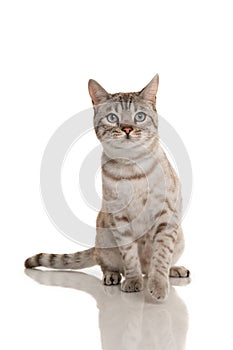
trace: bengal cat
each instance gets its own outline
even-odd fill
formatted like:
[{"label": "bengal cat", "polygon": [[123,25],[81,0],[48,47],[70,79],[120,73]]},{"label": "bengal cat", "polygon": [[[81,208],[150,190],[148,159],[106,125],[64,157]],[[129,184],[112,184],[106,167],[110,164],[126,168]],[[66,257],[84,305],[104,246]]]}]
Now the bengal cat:
[{"label": "bengal cat", "polygon": [[153,297],[157,300],[163,301],[167,298],[169,290],[169,277],[189,277],[189,271],[184,267],[174,265],[183,252],[184,246],[184,240],[181,225],[182,200],[179,180],[160,144],[158,134],[158,117],[156,107],[156,101],[159,79],[157,74],[145,88],[139,92],[110,94],[98,83],[94,80],[89,81],[89,92],[92,100],[94,111],[94,126],[97,137],[103,146],[102,161],[102,206],[97,218],[95,247],[72,254],[47,254],[43,253],[32,256],[25,261],[25,268],[33,268],[39,266],[58,269],[80,269],[99,264],[103,272],[103,282],[107,285],[118,285],[123,274],[124,280],[121,285],[121,290],[125,292],[137,292],[143,290],[143,274],[148,276],[147,288]]}]

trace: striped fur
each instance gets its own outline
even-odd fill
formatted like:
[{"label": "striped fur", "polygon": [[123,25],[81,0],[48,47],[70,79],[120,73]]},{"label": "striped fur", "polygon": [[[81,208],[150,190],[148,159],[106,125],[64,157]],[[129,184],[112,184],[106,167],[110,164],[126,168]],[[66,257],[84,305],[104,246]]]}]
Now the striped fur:
[{"label": "striped fur", "polygon": [[51,254],[43,253],[37,254],[29,258],[25,262],[25,267],[28,268],[40,267],[41,266],[49,268],[60,269],[81,269],[86,267],[90,267],[95,265],[94,254],[94,248],[92,248],[87,250],[70,254]]},{"label": "striped fur", "polygon": [[94,125],[97,137],[103,145],[102,166],[103,200],[101,209],[97,217],[96,240],[95,248],[72,254],[38,254],[26,260],[25,265],[28,269],[39,266],[61,269],[79,269],[97,264],[101,266],[104,276],[103,280],[106,285],[116,284],[120,283],[122,274],[125,278],[120,288],[124,291],[129,292],[140,291],[143,287],[142,273],[148,276],[147,288],[154,298],[158,300],[165,300],[169,290],[169,277],[189,277],[189,271],[183,267],[177,267],[173,266],[180,256],[184,248],[184,241],[181,226],[181,212],[182,204],[179,180],[159,143],[158,130],[158,120],[156,108],[156,97],[158,85],[158,74],[152,80],[142,91],[134,93],[122,93],[110,94],[94,80],[89,80],[89,91],[94,107]]}]

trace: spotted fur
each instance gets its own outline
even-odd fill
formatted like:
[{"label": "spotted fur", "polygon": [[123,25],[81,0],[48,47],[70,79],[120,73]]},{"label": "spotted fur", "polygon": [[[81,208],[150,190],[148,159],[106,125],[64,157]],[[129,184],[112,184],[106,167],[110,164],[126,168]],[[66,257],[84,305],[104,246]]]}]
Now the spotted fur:
[{"label": "spotted fur", "polygon": [[158,118],[156,108],[156,97],[158,86],[158,74],[142,91],[134,93],[122,93],[110,94],[94,80],[89,80],[89,91],[94,107],[94,125],[96,134],[103,146],[102,163],[102,182],[103,194],[102,207],[98,215],[96,225],[96,243],[94,248],[72,254],[38,254],[26,260],[25,265],[28,269],[39,266],[61,269],[80,269],[97,264],[101,266],[104,276],[103,280],[106,285],[112,285],[120,283],[122,274],[125,278],[121,285],[122,292],[136,292],[142,290],[143,286],[142,274],[146,274],[148,278],[147,288],[154,298],[158,300],[166,300],[169,290],[169,277],[189,277],[189,272],[186,268],[173,266],[183,252],[184,242],[181,226],[181,216],[182,204],[179,180],[159,142],[158,131]]}]

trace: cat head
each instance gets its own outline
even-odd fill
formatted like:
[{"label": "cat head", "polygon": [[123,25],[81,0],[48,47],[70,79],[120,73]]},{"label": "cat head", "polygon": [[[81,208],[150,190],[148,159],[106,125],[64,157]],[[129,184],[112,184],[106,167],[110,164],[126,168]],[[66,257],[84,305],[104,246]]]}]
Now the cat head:
[{"label": "cat head", "polygon": [[159,79],[158,74],[140,91],[129,93],[118,93],[110,94],[98,83],[94,80],[90,80],[88,86],[94,109],[94,125],[96,134],[98,138],[104,146],[104,148],[111,146],[122,150],[138,143],[143,144],[144,146],[157,138],[158,124],[158,118],[156,108],[156,96],[158,88]]}]

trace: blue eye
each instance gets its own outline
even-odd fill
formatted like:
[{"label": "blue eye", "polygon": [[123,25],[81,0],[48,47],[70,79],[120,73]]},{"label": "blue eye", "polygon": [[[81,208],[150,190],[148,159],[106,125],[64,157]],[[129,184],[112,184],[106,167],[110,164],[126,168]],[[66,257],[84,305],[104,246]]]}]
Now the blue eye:
[{"label": "blue eye", "polygon": [[135,118],[134,118],[136,122],[141,122],[145,120],[146,118],[146,114],[143,112],[138,112],[135,116]]},{"label": "blue eye", "polygon": [[112,113],[107,116],[107,120],[111,123],[115,123],[119,121],[119,118],[114,114]]}]

